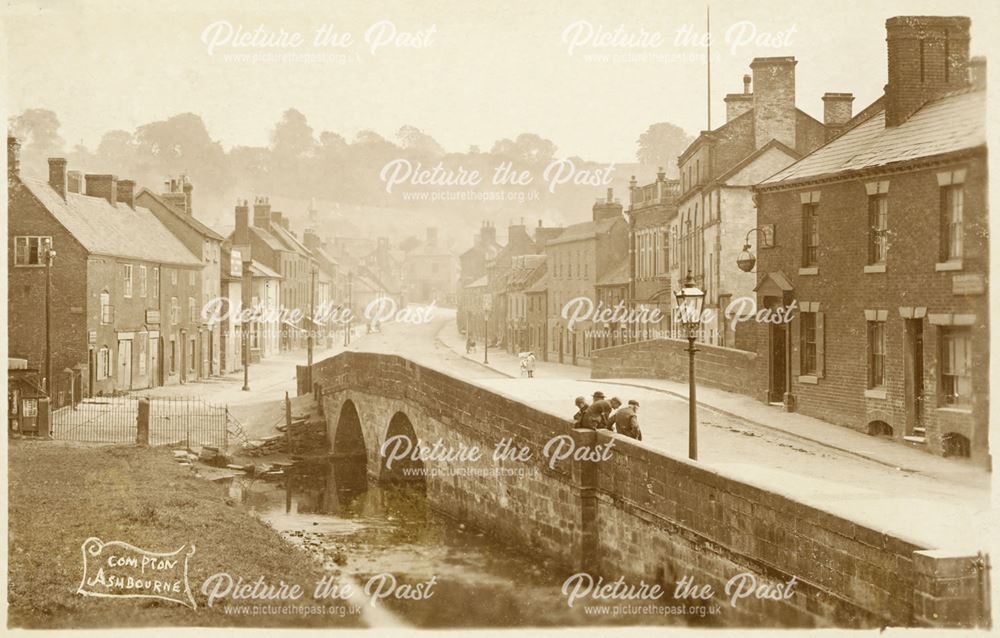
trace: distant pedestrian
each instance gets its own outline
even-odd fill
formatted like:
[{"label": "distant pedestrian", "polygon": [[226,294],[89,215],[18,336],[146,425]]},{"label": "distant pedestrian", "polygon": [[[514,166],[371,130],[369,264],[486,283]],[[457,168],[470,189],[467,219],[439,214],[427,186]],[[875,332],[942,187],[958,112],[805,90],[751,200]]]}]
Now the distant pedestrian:
[{"label": "distant pedestrian", "polygon": [[534,369],[535,361],[535,357],[534,353],[529,351],[525,360],[525,367],[527,374],[528,378],[533,378]]},{"label": "distant pedestrian", "polygon": [[622,434],[638,440],[642,440],[641,431],[638,424],[637,413],[639,406],[638,400],[629,400],[627,407],[623,407],[617,411],[614,418],[617,431]]},{"label": "distant pedestrian", "polygon": [[575,406],[579,409],[573,417],[574,427],[584,427],[583,422],[586,412],[589,406],[584,397],[579,395],[575,400]]},{"label": "distant pedestrian", "polygon": [[600,391],[593,393],[593,402],[587,410],[584,417],[584,427],[592,429],[610,429],[609,419],[612,407],[609,401],[605,399],[605,395]]}]

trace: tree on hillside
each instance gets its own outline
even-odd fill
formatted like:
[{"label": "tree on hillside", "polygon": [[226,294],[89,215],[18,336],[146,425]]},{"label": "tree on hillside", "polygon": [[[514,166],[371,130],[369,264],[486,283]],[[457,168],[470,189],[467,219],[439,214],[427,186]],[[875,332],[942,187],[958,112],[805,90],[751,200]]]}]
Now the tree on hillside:
[{"label": "tree on hillside", "polygon": [[502,139],[494,143],[491,153],[495,155],[499,155],[504,159],[511,160],[533,166],[547,164],[553,159],[558,148],[552,141],[532,133],[524,133],[517,136],[516,140]]},{"label": "tree on hillside", "polygon": [[675,177],[677,173],[676,159],[690,144],[695,139],[678,126],[667,122],[661,122],[649,126],[645,132],[641,134],[637,141],[637,150],[636,157],[640,164],[652,167],[663,167],[668,176]]},{"label": "tree on hillside", "polygon": [[277,157],[284,159],[308,157],[314,153],[316,145],[312,128],[308,123],[305,115],[291,107],[283,113],[282,118],[275,126],[271,134],[271,148]]},{"label": "tree on hillside", "polygon": [[402,148],[412,152],[418,156],[431,158],[438,157],[444,154],[444,150],[434,138],[415,127],[410,125],[405,125],[398,130],[396,137],[399,143]]},{"label": "tree on hillside", "polygon": [[27,109],[20,114],[10,118],[8,122],[10,133],[19,139],[22,151],[22,169],[30,173],[47,173],[46,158],[62,155],[65,142],[59,133],[60,123],[58,117],[53,111],[46,109]]}]

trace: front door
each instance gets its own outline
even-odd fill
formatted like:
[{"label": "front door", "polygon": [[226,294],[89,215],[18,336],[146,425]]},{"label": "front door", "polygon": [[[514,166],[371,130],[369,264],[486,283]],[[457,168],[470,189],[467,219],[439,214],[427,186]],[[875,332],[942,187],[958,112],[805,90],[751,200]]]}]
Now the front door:
[{"label": "front door", "polygon": [[123,339],[118,341],[118,348],[117,389],[124,390],[131,389],[132,383],[132,341]]},{"label": "front door", "polygon": [[[787,389],[787,325],[783,323],[777,324],[771,323],[769,327],[769,379],[768,402],[782,402]],[[765,301],[765,305],[772,310],[780,305],[780,300],[769,296]]]},{"label": "front door", "polygon": [[150,386],[155,387],[161,384],[160,368],[159,363],[160,359],[159,354],[159,345],[160,341],[158,337],[150,337],[149,342],[149,355],[150,359],[149,366]]},{"label": "front door", "polygon": [[96,354],[94,349],[92,346],[89,350],[88,361],[88,384],[87,395],[92,397],[94,394],[94,390],[96,382]]},{"label": "front door", "polygon": [[923,436],[925,431],[923,420],[924,393],[923,350],[923,319],[905,319],[906,341],[904,353],[906,410],[907,430],[910,435]]}]

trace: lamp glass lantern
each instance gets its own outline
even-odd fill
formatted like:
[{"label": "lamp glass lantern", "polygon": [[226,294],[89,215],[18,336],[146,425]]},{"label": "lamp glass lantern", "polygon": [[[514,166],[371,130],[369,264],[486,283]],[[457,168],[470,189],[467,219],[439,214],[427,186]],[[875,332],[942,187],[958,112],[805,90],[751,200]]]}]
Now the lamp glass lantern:
[{"label": "lamp glass lantern", "polygon": [[698,288],[690,271],[689,271],[683,286],[675,293],[679,321],[689,331],[696,329],[700,324],[705,292]]},{"label": "lamp glass lantern", "polygon": [[747,242],[743,248],[737,259],[737,265],[740,270],[744,272],[751,272],[756,264],[756,258],[751,250],[751,245]]}]

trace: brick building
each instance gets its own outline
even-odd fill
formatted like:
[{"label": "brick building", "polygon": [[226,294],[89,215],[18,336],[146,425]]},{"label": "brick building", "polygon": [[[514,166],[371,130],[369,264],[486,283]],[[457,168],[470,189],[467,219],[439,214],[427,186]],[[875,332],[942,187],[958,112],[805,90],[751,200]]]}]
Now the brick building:
[{"label": "brick building", "polygon": [[438,236],[438,229],[434,227],[427,227],[425,240],[406,253],[403,260],[402,273],[403,294],[408,302],[427,303],[435,302],[439,305],[454,305],[456,285],[459,276],[457,258]]},{"label": "brick building", "polygon": [[[258,197],[254,200],[252,223],[248,204],[244,201],[235,207],[235,228],[229,238],[233,247],[249,246],[252,260],[260,263],[281,276],[280,307],[288,312],[296,309],[302,318],[309,316],[311,276],[312,265],[314,260],[310,252],[290,231],[288,219],[277,211],[272,211],[269,199],[265,197]],[[305,347],[305,325],[303,321],[298,327],[292,327],[287,324],[281,328],[280,345],[282,350]]]},{"label": "brick building", "polygon": [[[508,352],[515,353],[530,350],[532,341],[538,343],[538,334],[532,339],[529,330],[529,304],[539,304],[537,297],[529,297],[527,290],[545,274],[545,255],[522,255],[514,258],[507,279],[507,303],[506,342]],[[531,307],[530,311],[537,311],[538,307]]]},{"label": "brick building", "polygon": [[489,222],[483,221],[480,230],[473,238],[473,245],[459,256],[459,275],[457,297],[457,315],[456,320],[461,332],[466,330],[466,325],[470,323],[469,309],[480,304],[481,300],[473,296],[468,286],[487,275],[487,266],[503,248],[496,240],[496,228]]},{"label": "brick building", "polygon": [[[68,170],[65,159],[50,158],[48,182],[21,177],[18,140],[8,137],[8,342],[11,355],[27,359],[30,367],[46,371],[46,329],[51,341],[51,377],[48,386],[55,407],[68,403],[70,397],[145,388],[197,377],[197,362],[201,360],[197,315],[200,308],[202,263],[149,210],[135,204],[134,182],[109,175],[85,175]],[[49,247],[55,252],[50,274],[51,287],[50,326],[45,323],[46,257]]]},{"label": "brick building", "polygon": [[[744,92],[726,95],[727,122],[712,131],[703,131],[678,159],[680,174],[680,191],[677,216],[670,226],[671,289],[676,289],[689,270],[706,294],[704,306],[720,317],[732,299],[753,296],[754,275],[737,269],[735,263],[748,232],[758,225],[750,187],[822,145],[828,137],[828,127],[796,107],[795,76],[796,60],[792,57],[754,58],[751,64],[752,76],[744,76]],[[823,98],[827,108],[824,117],[832,130],[850,119],[852,95],[846,94],[828,94]],[[722,323],[714,322],[704,326],[700,340],[717,345],[733,346],[737,336]],[[752,244],[757,245],[756,235],[751,235]]]},{"label": "brick building", "polygon": [[845,131],[827,145],[757,185],[758,224],[774,225],[775,246],[759,250],[756,296],[759,307],[797,304],[797,314],[789,326],[756,326],[759,396],[792,409],[875,435],[882,435],[939,454],[988,459],[988,242],[985,90],[969,77],[981,68],[969,62],[969,19],[959,17],[898,17],[887,20],[888,78],[885,95],[844,126]]},{"label": "brick building", "polygon": [[628,255],[629,247],[628,226],[622,214],[622,206],[609,188],[607,198],[599,198],[593,207],[591,220],[566,227],[558,236],[546,242],[548,290],[548,359],[575,364],[588,362],[594,341],[589,335],[593,325],[591,321],[579,321],[572,332],[568,329],[568,322],[563,316],[564,309],[571,300],[583,298],[596,306],[596,285],[599,280],[617,268]]},{"label": "brick building", "polygon": [[[143,187],[136,196],[136,204],[146,208],[203,263],[201,275],[201,296],[198,301],[202,307],[221,295],[221,254],[223,237],[196,218],[193,211],[193,186],[184,176],[165,182],[164,189],[159,195]],[[200,311],[197,316],[200,357],[198,365],[198,377],[204,377],[220,374],[221,326],[207,323]]]},{"label": "brick building", "polygon": [[668,180],[662,168],[658,171],[655,182],[641,186],[637,184],[634,175],[630,181],[629,206],[626,215],[629,225],[630,259],[626,265],[629,287],[626,295],[631,307],[639,311],[657,309],[663,318],[655,324],[645,323],[633,327],[620,336],[627,341],[641,340],[667,334],[670,327],[672,300],[670,269],[670,224],[676,220],[678,209],[677,202],[680,191],[680,180]]}]

